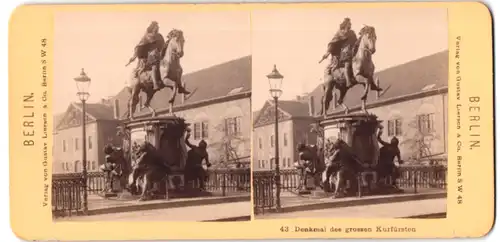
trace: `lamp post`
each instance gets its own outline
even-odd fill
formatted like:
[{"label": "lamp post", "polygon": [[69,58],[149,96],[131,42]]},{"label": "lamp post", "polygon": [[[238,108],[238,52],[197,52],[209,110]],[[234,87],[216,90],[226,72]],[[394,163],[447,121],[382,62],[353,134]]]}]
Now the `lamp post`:
[{"label": "lamp post", "polygon": [[271,73],[267,75],[269,82],[270,87],[269,91],[274,100],[275,106],[275,133],[274,137],[275,155],[274,159],[275,163],[275,172],[276,200],[276,208],[279,212],[281,210],[280,195],[280,183],[279,152],[279,146],[278,123],[278,98],[281,96],[282,92],[281,88],[283,77],[276,68],[275,64]]},{"label": "lamp post", "polygon": [[73,80],[76,82],[77,90],[78,90],[77,95],[82,103],[82,121],[81,119],[82,127],[82,167],[83,189],[83,205],[84,213],[86,214],[88,210],[88,204],[87,181],[87,166],[86,133],[86,102],[90,95],[88,91],[90,86],[91,80],[86,74],[82,68],[80,75]]}]

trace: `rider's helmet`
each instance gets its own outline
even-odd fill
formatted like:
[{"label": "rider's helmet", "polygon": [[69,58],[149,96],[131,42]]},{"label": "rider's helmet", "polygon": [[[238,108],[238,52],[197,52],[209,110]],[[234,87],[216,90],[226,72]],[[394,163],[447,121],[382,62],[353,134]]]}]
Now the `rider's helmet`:
[{"label": "rider's helmet", "polygon": [[351,22],[350,18],[346,17],[340,25],[340,29],[345,29],[348,25],[349,27],[351,26]]}]

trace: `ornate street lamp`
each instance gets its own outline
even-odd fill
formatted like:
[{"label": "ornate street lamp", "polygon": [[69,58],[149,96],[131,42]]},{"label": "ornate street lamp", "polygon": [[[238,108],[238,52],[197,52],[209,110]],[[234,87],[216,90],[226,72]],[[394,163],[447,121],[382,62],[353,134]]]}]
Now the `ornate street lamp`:
[{"label": "ornate street lamp", "polygon": [[279,146],[278,123],[278,98],[281,96],[282,92],[281,88],[283,77],[276,68],[275,64],[271,73],[267,75],[269,82],[270,87],[269,91],[274,100],[275,106],[275,133],[274,137],[275,155],[274,159],[275,165],[275,172],[276,200],[276,208],[279,212],[281,210],[280,197],[280,183],[279,152]]},{"label": "ornate street lamp", "polygon": [[88,91],[90,86],[91,80],[86,74],[82,68],[80,75],[73,80],[76,82],[77,90],[78,90],[77,95],[82,103],[82,121],[81,119],[82,127],[82,167],[83,189],[83,203],[84,213],[86,214],[88,210],[88,204],[87,183],[87,179],[88,175],[87,172],[86,135],[86,102],[90,95]]}]

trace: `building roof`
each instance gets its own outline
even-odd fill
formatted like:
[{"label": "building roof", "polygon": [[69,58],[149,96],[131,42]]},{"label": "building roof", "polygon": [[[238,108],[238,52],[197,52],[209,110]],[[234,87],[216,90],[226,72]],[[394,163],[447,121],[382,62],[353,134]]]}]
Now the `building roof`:
[{"label": "building roof", "polygon": [[53,131],[55,131],[57,126],[61,121],[64,117],[66,113],[57,113],[59,114],[54,114],[53,117]]},{"label": "building roof", "polygon": [[[174,105],[174,110],[176,106],[196,103],[212,99],[251,92],[251,88],[252,56],[246,56],[236,59],[184,75],[182,79],[191,94],[185,97],[185,101],[182,103],[181,95],[177,95]],[[165,88],[156,93],[151,102],[151,106],[158,111],[168,109],[168,101],[171,96],[171,89]],[[130,92],[126,87],[117,94],[115,99],[119,100],[120,117],[124,118],[127,114],[127,103],[130,96]],[[139,115],[149,113],[148,109],[137,112],[135,115]]]},{"label": "building roof", "polygon": [[[383,89],[387,89],[377,101],[376,95],[373,91],[368,94],[367,104],[375,102],[425,91],[434,90],[448,86],[448,65],[449,59],[448,54],[448,50],[446,50],[427,56],[396,66],[375,73],[375,78],[379,77],[380,85]],[[360,97],[362,96],[363,87],[358,85],[349,90],[345,99],[345,104],[350,108],[361,105]],[[321,109],[321,98],[323,94],[322,85],[318,85],[310,94],[314,97],[314,104],[315,112],[318,113]],[[341,111],[343,108],[339,106],[333,112]]]},{"label": "building roof", "polygon": [[[302,102],[304,101],[288,100],[279,100],[278,103],[278,108],[287,113],[292,117],[302,117],[309,116],[309,110],[308,103]],[[273,105],[274,107],[274,102]]]},{"label": "building roof", "polygon": [[251,123],[255,122],[255,121],[257,118],[260,112],[260,110],[256,110],[258,111],[253,111],[252,116],[253,122]]},{"label": "building roof", "polygon": [[[99,103],[86,103],[86,111],[87,117],[91,117],[91,120],[98,121],[104,121],[115,120],[113,113],[113,107],[107,104]],[[79,110],[75,112],[81,112],[82,104],[80,103],[76,103],[72,102],[68,107],[64,113],[55,114],[54,116],[53,129],[54,131],[64,123],[68,122],[69,116],[77,110]]]},{"label": "building roof", "polygon": [[[86,103],[86,113],[93,117],[97,120],[115,120],[113,112],[113,107],[109,105],[100,103]],[[81,103],[73,103],[77,108],[81,109],[82,105]]]}]

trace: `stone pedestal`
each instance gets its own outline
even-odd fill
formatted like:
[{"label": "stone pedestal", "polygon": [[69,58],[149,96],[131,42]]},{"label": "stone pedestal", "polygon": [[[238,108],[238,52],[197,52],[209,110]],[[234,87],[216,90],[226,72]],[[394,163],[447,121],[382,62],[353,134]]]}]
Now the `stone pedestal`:
[{"label": "stone pedestal", "polygon": [[322,143],[326,145],[326,140],[330,139],[333,143],[338,138],[344,140],[360,160],[363,164],[364,170],[360,175],[361,188],[363,191],[376,189],[377,174],[375,170],[378,163],[379,153],[379,145],[377,139],[377,132],[380,122],[375,115],[361,113],[357,114],[351,114],[345,115],[329,116],[319,122],[324,131],[325,142]]},{"label": "stone pedestal", "polygon": [[[140,144],[144,141],[148,141],[150,143],[156,148],[163,159],[163,161],[171,167],[173,171],[168,177],[168,190],[182,190],[184,187],[184,169],[187,157],[187,148],[185,142],[185,132],[189,126],[182,117],[171,116],[167,116],[163,117],[159,117],[140,119],[135,120],[125,123],[126,128],[130,134],[128,142],[123,142],[129,145],[129,150],[131,150],[134,143]],[[166,193],[166,183],[162,184],[159,184],[159,189]],[[135,164],[130,164],[131,168]],[[131,157],[128,158],[132,161]]]}]

